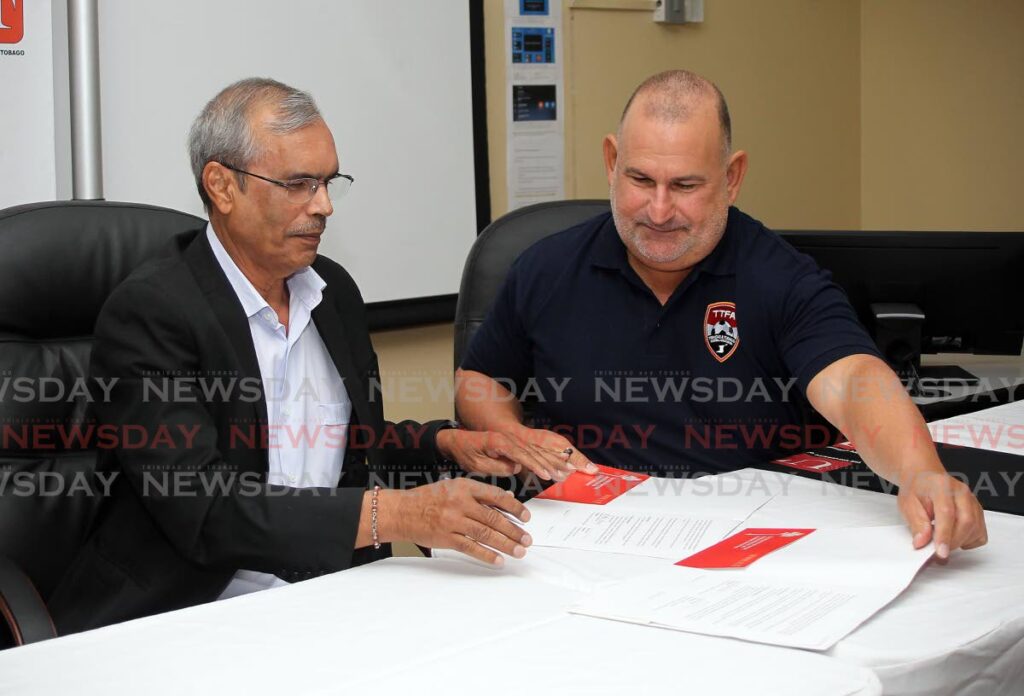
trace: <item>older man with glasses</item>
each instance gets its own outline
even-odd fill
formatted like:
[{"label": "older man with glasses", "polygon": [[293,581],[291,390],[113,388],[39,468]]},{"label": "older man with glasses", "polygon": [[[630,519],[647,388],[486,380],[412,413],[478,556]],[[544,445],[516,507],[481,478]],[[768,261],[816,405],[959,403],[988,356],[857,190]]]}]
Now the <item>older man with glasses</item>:
[{"label": "older man with glasses", "polygon": [[485,562],[501,566],[504,556],[522,557],[532,540],[509,517],[525,520],[529,513],[505,491],[468,478],[447,479],[400,491],[388,482],[437,479],[446,465],[484,474],[511,475],[534,453],[502,435],[461,432],[448,421],[385,423],[380,399],[370,399],[369,380],[378,370],[359,290],[344,268],[316,253],[334,203],[352,187],[353,176],[341,173],[332,135],[310,95],[272,80],[247,79],[227,87],[205,106],[190,130],[189,151],[198,191],[209,214],[209,225],[179,238],[172,253],[140,268],[112,293],[97,322],[92,375],[116,381],[109,400],[97,406],[99,421],[173,433],[176,441],[158,447],[104,451],[101,466],[121,473],[93,534],[50,602],[59,631],[67,633],[271,587],[335,571],[385,556],[389,541],[408,540],[424,546],[453,548]]}]

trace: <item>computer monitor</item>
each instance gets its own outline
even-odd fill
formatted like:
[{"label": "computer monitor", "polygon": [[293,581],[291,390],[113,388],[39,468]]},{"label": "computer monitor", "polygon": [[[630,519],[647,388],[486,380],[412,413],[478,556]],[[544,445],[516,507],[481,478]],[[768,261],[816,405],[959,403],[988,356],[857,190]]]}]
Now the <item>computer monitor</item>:
[{"label": "computer monitor", "polygon": [[876,328],[871,305],[877,303],[910,303],[924,311],[920,349],[923,354],[945,352],[1008,355],[1020,355],[1024,338],[1024,232],[903,232],[873,231],[781,231],[783,238],[832,273],[834,281],[845,290],[860,320],[874,336]]}]

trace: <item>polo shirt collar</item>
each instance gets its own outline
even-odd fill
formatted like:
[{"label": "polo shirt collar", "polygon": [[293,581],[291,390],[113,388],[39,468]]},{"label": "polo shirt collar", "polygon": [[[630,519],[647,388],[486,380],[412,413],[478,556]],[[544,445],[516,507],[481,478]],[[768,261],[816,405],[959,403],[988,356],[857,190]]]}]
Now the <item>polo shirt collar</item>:
[{"label": "polo shirt collar", "polygon": [[[739,221],[739,211],[734,207],[730,207],[725,231],[720,241],[708,256],[696,264],[694,271],[720,276],[734,275],[736,267],[736,249]],[[628,260],[626,247],[622,242],[614,223],[614,218],[609,214],[607,220],[603,223],[591,252],[591,261],[594,266],[626,272],[633,272]]]},{"label": "polo shirt collar", "polygon": [[[269,303],[263,298],[229,255],[212,228],[212,224],[208,223],[206,231],[208,241],[215,257],[239,300],[247,317],[250,318],[269,307]],[[287,279],[288,290],[312,311],[322,301],[322,292],[327,284],[310,266],[298,271]]]},{"label": "polo shirt collar", "polygon": [[626,272],[629,267],[626,248],[619,237],[612,214],[607,214],[607,218],[601,226],[591,251],[591,259],[592,265],[602,268]]}]

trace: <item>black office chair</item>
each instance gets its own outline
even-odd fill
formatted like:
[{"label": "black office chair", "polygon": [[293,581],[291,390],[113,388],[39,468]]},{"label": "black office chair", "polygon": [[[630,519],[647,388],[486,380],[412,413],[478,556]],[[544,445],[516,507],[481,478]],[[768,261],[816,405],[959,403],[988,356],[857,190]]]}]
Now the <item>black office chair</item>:
[{"label": "black office chair", "polygon": [[578,224],[609,210],[609,202],[605,200],[582,199],[537,204],[515,210],[494,221],[480,234],[469,252],[461,280],[454,323],[454,364],[458,367],[473,336],[482,323],[513,262],[527,248],[540,239]]},{"label": "black office chair", "polygon": [[[0,648],[51,638],[56,634],[44,604],[86,537],[102,500],[103,484],[96,471],[96,435],[84,442],[91,416],[90,399],[102,398],[102,391],[86,381],[94,323],[108,295],[138,264],[162,252],[174,235],[203,225],[201,218],[168,209],[126,203],[74,201],[31,204],[0,210],[0,619]],[[84,437],[71,440],[76,425]]]}]

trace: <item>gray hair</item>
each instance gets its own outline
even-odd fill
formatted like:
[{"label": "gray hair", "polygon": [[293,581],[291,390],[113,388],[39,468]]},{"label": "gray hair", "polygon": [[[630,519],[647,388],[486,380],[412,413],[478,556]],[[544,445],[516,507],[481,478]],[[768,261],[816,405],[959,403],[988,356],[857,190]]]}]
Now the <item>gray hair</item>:
[{"label": "gray hair", "polygon": [[[197,188],[207,212],[212,204],[202,182],[203,170],[208,162],[215,161],[243,169],[264,154],[264,147],[250,119],[254,108],[268,104],[273,106],[274,117],[263,125],[272,134],[287,134],[308,126],[322,117],[312,97],[308,93],[268,78],[247,78],[229,85],[208,102],[192,124],[188,137],[188,148],[191,165]],[[244,189],[245,181],[242,175],[236,173],[240,188]]]},{"label": "gray hair", "polygon": [[725,97],[714,83],[693,72],[682,70],[670,70],[653,75],[638,86],[627,102],[619,121],[618,132],[621,138],[622,124],[633,102],[640,96],[644,97],[644,114],[672,123],[689,119],[695,104],[701,99],[709,97],[715,98],[723,141],[724,157],[728,158],[731,148],[731,119]]}]

